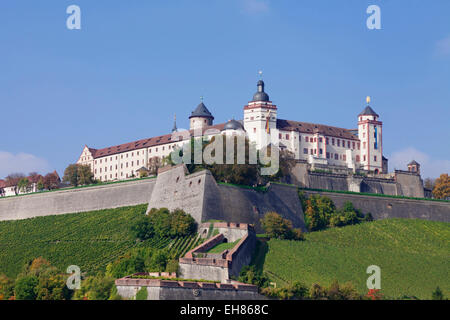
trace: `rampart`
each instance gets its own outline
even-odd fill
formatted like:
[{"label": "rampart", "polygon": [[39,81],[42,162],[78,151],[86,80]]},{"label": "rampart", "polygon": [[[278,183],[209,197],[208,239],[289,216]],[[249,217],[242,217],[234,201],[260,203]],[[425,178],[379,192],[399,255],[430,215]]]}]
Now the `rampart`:
[{"label": "rampart", "polygon": [[373,196],[361,194],[354,194],[340,193],[319,191],[303,190],[307,194],[320,194],[329,197],[335,204],[339,208],[343,206],[346,201],[350,201],[353,205],[364,213],[371,213],[375,219],[396,218],[410,218],[430,220],[446,222],[450,222],[450,202],[444,202],[425,200],[419,200],[403,198],[394,198],[379,196]]},{"label": "rampart", "polygon": [[148,196],[152,193],[156,178],[142,180],[109,184],[89,187],[53,191],[49,192],[30,194],[20,196],[4,198],[0,198],[0,220],[16,220],[42,216],[91,211],[143,204],[148,202]]},{"label": "rampart", "polygon": [[[197,247],[188,252],[185,256],[179,259],[179,271],[181,277],[189,279],[204,279],[225,282],[229,282],[232,276],[238,276],[242,267],[249,264],[256,244],[256,236],[253,227],[246,225],[247,231],[237,244],[231,250],[225,250],[222,253],[213,255],[206,253],[212,248],[226,240],[231,241],[225,238],[224,234],[221,233],[213,237]],[[213,226],[219,228],[220,225],[224,229],[227,224],[220,224],[218,223]],[[233,224],[233,229],[244,230],[239,228],[239,224]]]},{"label": "rampart", "polygon": [[257,286],[245,284],[237,282],[231,283],[192,282],[186,281],[178,281],[154,279],[134,279],[129,276],[115,281],[119,296],[128,299],[134,299],[138,291],[143,287],[147,287],[147,300],[253,300],[264,299],[264,297],[258,294],[258,290]]}]

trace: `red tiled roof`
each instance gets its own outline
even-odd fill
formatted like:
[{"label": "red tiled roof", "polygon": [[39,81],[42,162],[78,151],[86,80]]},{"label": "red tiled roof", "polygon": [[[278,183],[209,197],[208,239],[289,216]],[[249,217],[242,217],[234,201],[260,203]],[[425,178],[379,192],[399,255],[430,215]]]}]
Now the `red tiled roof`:
[{"label": "red tiled roof", "polygon": [[331,126],[302,122],[287,120],[277,119],[277,128],[281,130],[290,131],[295,131],[303,133],[307,133],[312,134],[317,133],[329,136],[348,139],[353,140],[359,140],[358,137],[351,133],[349,129],[340,128]]},{"label": "red tiled roof", "polygon": [[[114,146],[101,149],[97,149],[89,148],[89,149],[94,159],[106,156],[114,155],[119,153],[132,151],[134,150],[156,146],[166,144],[171,142],[172,134],[167,134],[165,135],[149,138]],[[223,130],[225,123],[221,123],[216,125],[205,127],[202,133],[209,129],[216,129],[220,131]],[[190,130],[191,136],[193,135],[193,130]]]},{"label": "red tiled roof", "polygon": [[3,180],[0,180],[0,188],[4,188],[7,187],[6,184],[7,183]]}]

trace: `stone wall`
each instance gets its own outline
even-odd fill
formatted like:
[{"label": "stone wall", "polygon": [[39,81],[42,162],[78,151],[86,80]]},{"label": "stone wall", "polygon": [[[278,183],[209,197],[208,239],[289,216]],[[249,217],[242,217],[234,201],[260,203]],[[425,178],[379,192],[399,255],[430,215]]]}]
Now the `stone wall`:
[{"label": "stone wall", "polygon": [[[357,175],[348,169],[339,169],[332,166],[327,166],[323,167],[323,172],[315,172],[310,164],[305,161],[297,161],[296,165],[292,168],[291,173],[288,177],[285,177],[286,183],[293,184],[303,188],[318,189],[340,191],[346,191],[372,193],[391,195],[401,195],[411,197],[423,198],[425,196],[422,179],[419,174],[398,170],[395,171],[390,178],[379,176],[373,176]],[[334,173],[325,172],[327,168]]]},{"label": "stone wall", "polygon": [[143,287],[147,287],[147,300],[257,300],[266,298],[258,294],[258,288],[255,286],[236,282],[228,284],[220,283],[195,282],[181,281],[173,281],[154,279],[133,279],[129,277],[116,280],[115,282],[119,295],[126,299],[134,299],[138,291]]},{"label": "stone wall", "polygon": [[[239,276],[240,271],[243,266],[250,264],[252,255],[256,244],[256,235],[253,227],[245,225],[247,230],[241,240],[230,250],[226,250],[220,254],[205,254],[199,257],[199,253],[205,253],[212,248],[221,243],[225,240],[224,234],[221,233],[211,238],[202,244],[191,250],[183,257],[179,259],[179,271],[180,277],[187,279],[203,279],[224,282],[228,282],[232,276]],[[229,229],[244,230],[237,224],[233,224]],[[218,223],[214,225],[225,229],[225,224]]]},{"label": "stone wall", "polygon": [[89,211],[137,205],[147,203],[149,195],[152,194],[156,179],[146,179],[142,180],[95,186],[82,188],[63,190],[25,195],[5,198],[0,198],[0,220],[14,220],[30,218],[40,216],[54,215]]},{"label": "stone wall", "polygon": [[336,193],[330,192],[320,192],[305,190],[305,194],[320,194],[331,198],[338,208],[342,207],[346,201],[352,202],[355,208],[361,209],[363,213],[368,213],[370,212],[375,219],[396,218],[410,218],[449,222],[450,222],[450,202],[442,202],[426,200],[419,200],[395,198],[371,196],[365,195]]}]

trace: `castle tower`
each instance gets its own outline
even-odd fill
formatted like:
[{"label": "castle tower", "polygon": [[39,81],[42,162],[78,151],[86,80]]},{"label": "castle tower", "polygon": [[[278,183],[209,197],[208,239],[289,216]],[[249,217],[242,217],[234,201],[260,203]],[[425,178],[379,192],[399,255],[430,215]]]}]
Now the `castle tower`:
[{"label": "castle tower", "polygon": [[191,114],[190,118],[189,116],[190,122],[190,128],[191,130],[199,128],[204,128],[212,125],[213,123],[214,118],[210,112],[206,107],[203,102],[203,98],[202,96],[201,101],[201,102]]},{"label": "castle tower", "polygon": [[257,84],[257,91],[254,95],[252,100],[244,108],[244,128],[248,135],[250,141],[256,142],[256,148],[260,149],[271,143],[278,146],[277,117],[277,107],[270,101],[269,96],[265,91],[264,86],[265,86],[264,81],[259,80]]},{"label": "castle tower", "polygon": [[414,160],[407,165],[409,173],[410,172],[411,172],[415,173],[420,174],[420,164],[418,163]]},{"label": "castle tower", "polygon": [[360,163],[363,167],[364,170],[372,171],[375,173],[381,173],[383,164],[382,153],[382,122],[378,120],[379,116],[369,105],[370,101],[370,97],[367,97],[367,105],[363,111],[358,116],[358,136],[361,143],[360,146]]}]

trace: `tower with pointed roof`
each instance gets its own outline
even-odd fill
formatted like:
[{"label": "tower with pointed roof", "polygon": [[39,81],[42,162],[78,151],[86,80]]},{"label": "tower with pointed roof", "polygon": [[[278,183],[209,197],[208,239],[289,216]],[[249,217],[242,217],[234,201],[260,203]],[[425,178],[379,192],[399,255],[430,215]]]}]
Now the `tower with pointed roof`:
[{"label": "tower with pointed roof", "polygon": [[190,122],[190,130],[212,126],[214,118],[203,102],[203,98],[202,96],[201,101],[201,102],[191,114],[189,118]]},{"label": "tower with pointed roof", "polygon": [[367,105],[364,109],[358,116],[358,137],[361,142],[361,149],[360,156],[356,160],[360,162],[364,170],[372,171],[375,173],[379,173],[383,172],[382,141],[382,123],[379,119],[379,115],[370,107],[370,97],[367,97]]},{"label": "tower with pointed roof", "polygon": [[256,149],[260,149],[270,144],[278,145],[277,112],[277,106],[271,102],[269,96],[265,91],[265,84],[263,80],[259,80],[257,84],[257,92],[253,95],[253,99],[244,107],[244,128],[248,135],[250,141],[253,141],[256,145]]}]

